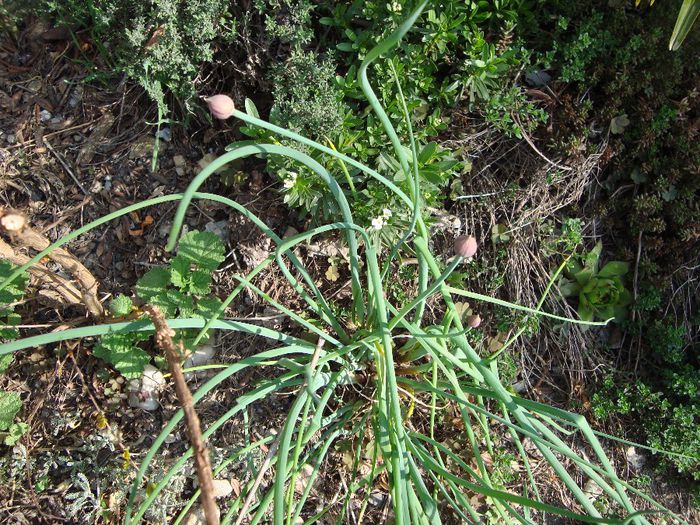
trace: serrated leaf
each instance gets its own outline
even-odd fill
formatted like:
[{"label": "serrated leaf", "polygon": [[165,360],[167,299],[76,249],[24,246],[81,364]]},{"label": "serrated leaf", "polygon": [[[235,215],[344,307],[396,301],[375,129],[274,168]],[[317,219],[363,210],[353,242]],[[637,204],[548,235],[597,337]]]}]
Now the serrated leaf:
[{"label": "serrated leaf", "polygon": [[102,337],[100,341],[93,349],[93,355],[105,361],[113,366],[127,379],[132,379],[139,378],[142,374],[145,367],[150,361],[150,355],[134,344],[143,338],[144,334],[130,333],[128,334],[107,334]]},{"label": "serrated leaf", "polygon": [[29,429],[29,425],[23,422],[19,422],[11,425],[8,431],[8,435],[4,439],[4,445],[9,446],[14,446],[19,440]]},{"label": "serrated leaf", "polygon": [[178,255],[171,261],[170,270],[170,282],[175,286],[182,290],[187,286],[191,269],[191,262],[187,259]]},{"label": "serrated leaf", "polygon": [[5,373],[5,372],[9,367],[13,359],[13,354],[11,353],[0,356],[0,374]]},{"label": "serrated leaf", "polygon": [[222,303],[218,298],[210,297],[206,297],[208,298],[203,298],[198,301],[194,315],[208,320],[214,318],[217,314],[219,308],[221,307]]},{"label": "serrated leaf", "polygon": [[193,231],[188,233],[181,238],[178,250],[178,257],[183,257],[198,266],[199,268],[212,271],[216,269],[225,259],[225,246],[219,237],[213,233]]},{"label": "serrated leaf", "polygon": [[138,281],[136,285],[136,292],[139,297],[146,301],[150,301],[154,297],[164,292],[170,282],[170,273],[167,269],[160,267],[155,267],[142,276]]},{"label": "serrated leaf", "polygon": [[207,295],[210,293],[212,281],[212,277],[210,272],[203,270],[196,270],[191,274],[188,286],[188,290],[190,294],[201,296]]},{"label": "serrated leaf", "polygon": [[[4,289],[0,290],[0,304],[10,304],[23,296],[28,281],[28,277],[26,273],[22,273],[8,285]],[[0,283],[5,283],[10,275],[17,267],[8,262],[0,259]]]},{"label": "serrated leaf", "polygon": [[109,308],[111,314],[116,317],[122,317],[126,316],[130,314],[133,308],[133,303],[130,297],[120,294],[113,299],[110,303]]},{"label": "serrated leaf", "polygon": [[159,308],[165,316],[170,318],[175,317],[178,313],[182,317],[189,317],[193,311],[194,305],[193,298],[178,290],[172,289],[168,289],[151,298],[149,302]]},{"label": "serrated leaf", "polygon": [[0,431],[4,431],[10,428],[15,417],[22,407],[22,401],[20,395],[14,392],[10,392],[0,391]]}]

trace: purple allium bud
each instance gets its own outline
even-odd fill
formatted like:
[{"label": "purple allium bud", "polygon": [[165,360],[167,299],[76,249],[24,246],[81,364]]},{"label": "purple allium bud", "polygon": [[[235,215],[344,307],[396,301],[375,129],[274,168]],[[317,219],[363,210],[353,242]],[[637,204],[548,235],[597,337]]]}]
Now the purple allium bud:
[{"label": "purple allium bud", "polygon": [[218,94],[204,99],[208,105],[209,109],[214,117],[221,120],[227,119],[232,115],[235,108],[233,100],[229,96],[222,94]]},{"label": "purple allium bud", "polygon": [[481,317],[477,314],[472,315],[468,316],[467,321],[466,321],[468,326],[472,328],[476,328],[480,326],[481,322]]},{"label": "purple allium bud", "polygon": [[476,239],[472,236],[463,235],[456,238],[454,242],[454,250],[456,255],[466,258],[470,258],[474,256],[477,251],[478,245]]}]

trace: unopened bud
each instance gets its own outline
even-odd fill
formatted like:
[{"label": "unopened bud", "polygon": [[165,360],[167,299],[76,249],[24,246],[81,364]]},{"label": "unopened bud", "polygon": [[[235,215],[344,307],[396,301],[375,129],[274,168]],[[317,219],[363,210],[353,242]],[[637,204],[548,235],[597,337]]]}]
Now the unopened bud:
[{"label": "unopened bud", "polygon": [[204,99],[208,106],[213,116],[218,119],[223,120],[227,119],[233,114],[235,107],[233,100],[229,96],[222,94],[218,94]]},{"label": "unopened bud", "polygon": [[463,235],[456,238],[454,242],[454,250],[456,255],[466,258],[470,258],[474,256],[477,250],[478,245],[476,239],[472,236]]},{"label": "unopened bud", "polygon": [[480,326],[481,322],[481,317],[477,314],[472,315],[468,316],[467,321],[467,325],[472,328],[476,328]]}]

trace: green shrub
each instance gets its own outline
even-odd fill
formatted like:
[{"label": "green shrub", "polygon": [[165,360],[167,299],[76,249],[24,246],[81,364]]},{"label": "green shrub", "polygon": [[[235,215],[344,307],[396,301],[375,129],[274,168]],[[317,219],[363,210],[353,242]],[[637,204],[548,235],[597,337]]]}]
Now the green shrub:
[{"label": "green shrub", "polygon": [[271,121],[316,139],[337,135],[342,127],[346,108],[342,102],[342,94],[335,83],[336,67],[332,57],[321,58],[316,53],[298,50],[293,50],[288,60],[272,67],[271,74],[273,89],[274,105],[271,111]]},{"label": "green shrub", "polygon": [[311,26],[311,16],[314,6],[307,0],[256,0],[255,4],[259,13],[264,15],[264,22],[267,35],[271,38],[275,38],[284,43],[289,43],[297,45],[304,45],[309,43],[313,36],[313,30]]},{"label": "green shrub", "polygon": [[674,456],[660,455],[661,467],[674,466],[677,472],[700,482],[700,405],[698,401],[700,394],[700,364],[697,360],[697,343],[688,342],[684,328],[675,326],[660,319],[651,324],[648,343],[653,350],[651,366],[644,367],[649,371],[633,383],[617,379],[611,374],[607,375],[598,391],[592,396],[593,413],[602,420],[613,414],[634,415],[638,421],[645,421],[639,428],[645,437],[649,446],[678,454]]},{"label": "green shrub", "polygon": [[155,0],[151,2],[142,2],[131,0],[108,0],[96,3],[73,0],[62,1],[48,0],[39,0],[36,9],[37,14],[50,17],[60,24],[75,28],[85,28],[96,46],[104,63],[101,67],[108,73],[118,74],[125,72],[140,83],[154,100],[161,104],[164,113],[164,93],[171,92],[185,101],[191,100],[196,91],[195,81],[203,63],[212,61],[216,46],[232,44],[236,37],[236,21],[231,18],[228,0]]}]

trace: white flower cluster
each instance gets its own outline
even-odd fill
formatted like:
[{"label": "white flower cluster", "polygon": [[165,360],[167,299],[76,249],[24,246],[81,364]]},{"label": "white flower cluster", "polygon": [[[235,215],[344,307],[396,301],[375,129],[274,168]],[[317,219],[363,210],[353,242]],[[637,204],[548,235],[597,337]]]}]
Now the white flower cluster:
[{"label": "white flower cluster", "polygon": [[288,172],[286,176],[283,181],[283,186],[285,189],[289,189],[293,188],[296,182],[298,175],[296,172]]},{"label": "white flower cluster", "polygon": [[371,228],[376,231],[378,231],[382,229],[386,222],[390,219],[392,215],[392,211],[390,209],[384,208],[381,215],[372,219],[371,222]]},{"label": "white flower cluster", "polygon": [[396,14],[400,14],[402,10],[402,3],[398,1],[394,1],[387,4],[387,7],[389,11]]}]

